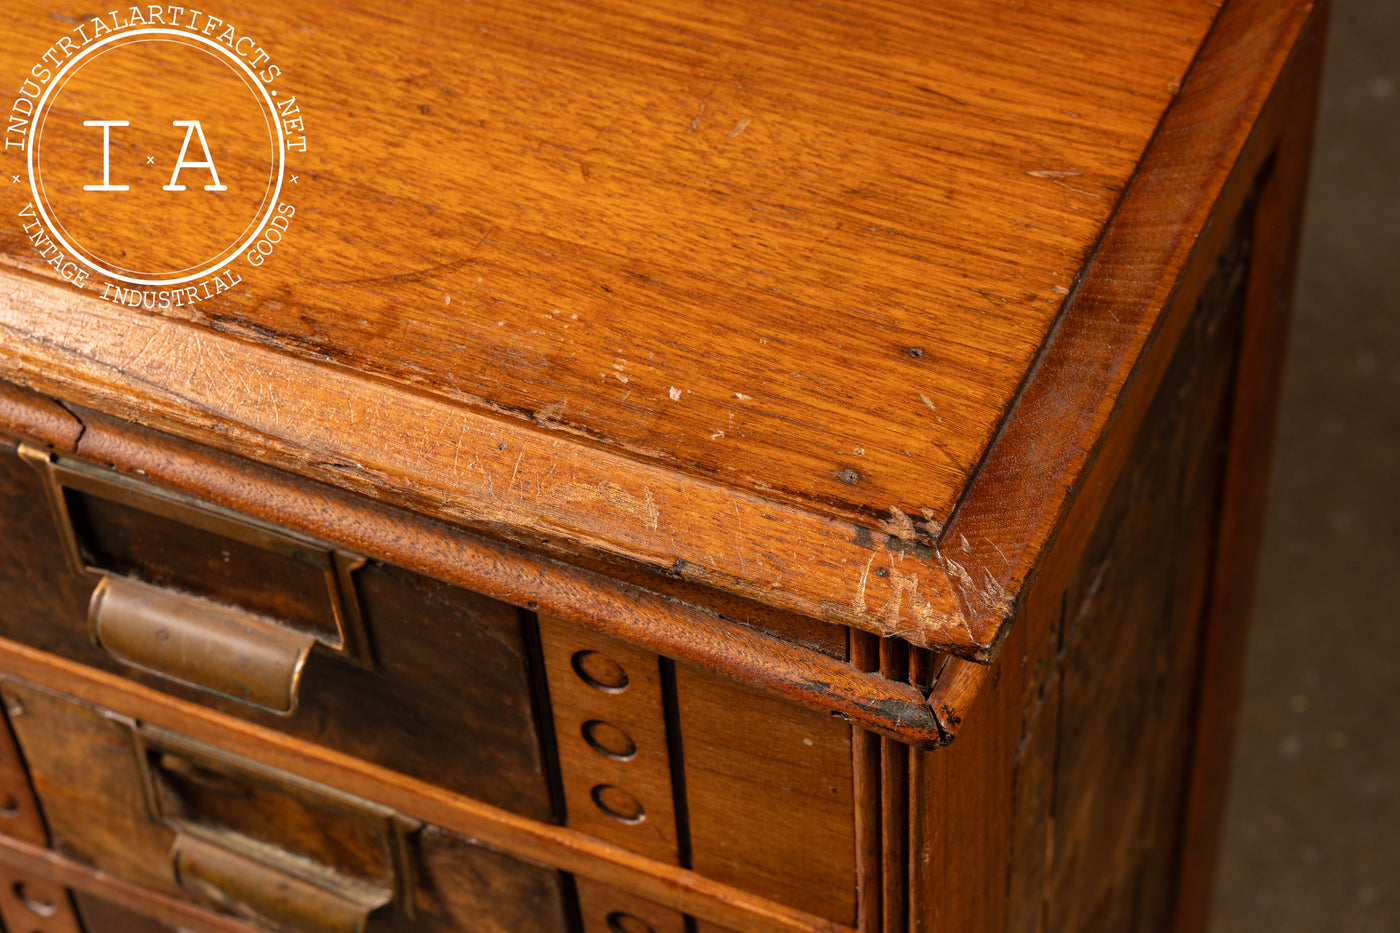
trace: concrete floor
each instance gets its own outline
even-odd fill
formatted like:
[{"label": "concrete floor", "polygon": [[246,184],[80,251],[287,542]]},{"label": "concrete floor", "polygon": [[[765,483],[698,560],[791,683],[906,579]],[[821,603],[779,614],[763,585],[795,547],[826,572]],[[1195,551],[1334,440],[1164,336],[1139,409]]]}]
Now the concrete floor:
[{"label": "concrete floor", "polygon": [[1393,933],[1400,930],[1400,513],[1400,230],[1400,0],[1336,0],[1332,29],[1264,555],[1212,933]]}]

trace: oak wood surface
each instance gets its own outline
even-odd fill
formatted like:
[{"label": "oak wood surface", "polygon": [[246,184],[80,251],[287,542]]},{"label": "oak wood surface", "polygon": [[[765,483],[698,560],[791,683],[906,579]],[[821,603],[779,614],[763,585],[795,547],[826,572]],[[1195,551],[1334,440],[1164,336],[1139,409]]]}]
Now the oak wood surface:
[{"label": "oak wood surface", "polygon": [[[771,4],[615,3],[406,8],[389,17],[368,6],[337,5],[333,31],[304,34],[318,12],[229,4],[224,21],[260,38],[282,68],[274,87],[303,93],[312,142],[301,181],[284,195],[308,216],[291,256],[241,295],[199,308],[201,324],[248,334],[483,408],[529,417],[565,399],[569,404],[537,420],[669,463],[791,496],[882,514],[889,505],[946,513],[1060,303],[1053,286],[1070,284],[1214,14],[1212,7],[1143,0],[1090,10],[1064,3],[1021,11],[979,1],[915,12],[886,2],[843,12]],[[38,2],[8,7],[6,66],[18,76],[50,45],[55,27]],[[199,231],[161,228],[133,213],[148,202],[139,192],[102,201],[111,222],[141,221],[168,237]],[[118,86],[81,102],[93,109],[138,105]],[[13,265],[42,273],[47,268],[8,231]],[[803,325],[812,314],[846,326],[833,355],[822,330]],[[885,410],[888,424],[840,423],[843,411]],[[732,344],[723,342],[736,316],[753,328]],[[853,491],[834,475],[849,465],[863,474]],[[379,171],[366,171],[364,153],[386,156]],[[919,398],[920,388],[936,402],[944,428]],[[923,464],[916,481],[905,451]],[[1017,55],[987,56],[993,44]]]},{"label": "oak wood surface", "polygon": [[852,727],[837,719],[766,695],[687,665],[676,664],[678,710],[683,740],[693,868],[702,874],[849,927],[857,921],[855,814],[852,767]]},{"label": "oak wood surface", "polygon": [[[309,133],[287,246],[239,287],[202,304],[151,315],[29,278],[11,277],[0,305],[12,349],[2,364],[6,378],[393,499],[427,501],[434,512],[502,534],[561,536],[579,550],[661,568],[818,617],[981,655],[993,639],[963,627],[968,613],[1003,608],[1004,594],[959,556],[928,551],[971,477],[1216,13],[1213,5],[1146,1],[1086,8],[1065,3],[1011,9],[977,0],[926,11],[871,4],[857,11],[769,6],[635,5],[620,1],[604,7],[471,5],[381,15],[342,5],[327,33],[299,29],[304,13],[232,7],[226,17],[264,40],[283,67],[278,88],[302,90]],[[22,70],[48,47],[51,20],[27,4],[7,11],[14,38],[0,62]],[[144,195],[109,199],[100,218],[148,233],[141,248],[167,234]],[[50,269],[12,226],[0,243],[12,267],[43,278]],[[92,107],[133,106],[139,81],[117,69],[111,86],[88,88]],[[75,125],[56,141],[91,150],[92,134]],[[368,171],[365,152],[398,169]],[[74,222],[101,233],[91,210]],[[800,57],[822,48],[820,68]]]},{"label": "oak wood surface", "polygon": [[[0,440],[0,498],[7,504],[0,514],[0,587],[10,607],[0,622],[0,633],[321,743],[375,760],[538,819],[553,819],[532,705],[524,620],[515,607],[374,560],[355,573],[355,595],[375,648],[372,669],[328,652],[312,655],[301,678],[299,707],[290,716],[276,715],[121,663],[92,642],[87,619],[88,597],[98,577],[65,570],[54,520],[45,516],[39,476]],[[220,570],[233,565],[238,586],[218,594],[232,604],[241,589],[273,594],[287,584],[260,564],[238,567],[237,552],[208,546],[187,527],[170,522],[146,536],[140,571],[147,576],[168,565],[214,563]],[[151,522],[132,509],[117,529],[123,539],[142,539]],[[310,595],[324,597],[325,581],[312,578]]]},{"label": "oak wood surface", "polygon": [[[710,607],[696,607],[660,593],[477,536],[460,533],[440,523],[325,486],[299,481],[296,477],[79,409],[80,422],[53,417],[43,400],[11,388],[0,392],[0,411],[22,439],[301,533],[519,606],[542,611],[681,660],[686,660],[913,742],[936,745],[943,734],[922,694],[913,688],[861,673],[836,659],[845,653],[827,642],[814,650],[805,636],[789,641],[750,625],[737,624]],[[36,496],[16,499],[15,510],[31,515],[36,527],[46,521]],[[25,592],[25,599],[62,599],[64,595],[41,588]],[[69,629],[48,627],[45,636],[59,639]],[[11,569],[23,568],[25,561],[17,558]]]},{"label": "oak wood surface", "polygon": [[660,658],[626,643],[543,616],[539,620],[564,796],[566,825],[664,862],[680,864],[680,853]]},{"label": "oak wood surface", "polygon": [[[1080,283],[945,532],[944,543],[967,542],[965,560],[973,575],[988,574],[1004,591],[1023,594],[1071,507],[1092,510],[1102,502],[1148,398],[1188,319],[1192,296],[1208,271],[1193,255],[1214,255],[1261,165],[1272,151],[1282,121],[1310,118],[1267,105],[1300,37],[1319,12],[1310,0],[1281,4],[1248,0],[1228,2],[1162,123]],[[1006,606],[988,605],[968,620],[974,640],[990,645],[1006,631]]]},{"label": "oak wood surface", "polygon": [[0,667],[9,675],[141,721],[177,731],[192,738],[353,795],[381,803],[405,814],[522,859],[598,880],[739,933],[774,933],[778,931],[813,933],[851,933],[852,928],[689,871],[659,863],[571,829],[536,822],[394,772],[168,696],[120,678],[0,638]]}]

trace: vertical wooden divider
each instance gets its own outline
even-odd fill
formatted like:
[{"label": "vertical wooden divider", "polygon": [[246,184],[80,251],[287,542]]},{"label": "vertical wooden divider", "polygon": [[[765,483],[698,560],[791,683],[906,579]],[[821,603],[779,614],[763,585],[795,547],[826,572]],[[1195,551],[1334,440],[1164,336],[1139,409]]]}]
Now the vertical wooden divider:
[{"label": "vertical wooden divider", "polygon": [[[881,902],[883,895],[881,880],[882,869],[881,738],[872,732],[853,726],[853,764],[855,807],[856,859],[859,893],[857,927],[861,933],[878,933],[883,929]],[[879,639],[872,634],[850,629],[849,655],[853,666],[860,671],[876,671],[880,665]]]}]

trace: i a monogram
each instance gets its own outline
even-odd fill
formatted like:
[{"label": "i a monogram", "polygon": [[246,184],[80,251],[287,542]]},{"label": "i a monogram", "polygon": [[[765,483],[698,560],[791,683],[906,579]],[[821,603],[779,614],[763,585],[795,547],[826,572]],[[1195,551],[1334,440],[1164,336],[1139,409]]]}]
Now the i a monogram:
[{"label": "i a monogram", "polygon": [[[164,191],[186,191],[186,185],[179,184],[179,176],[182,169],[207,169],[212,179],[212,183],[203,185],[204,191],[224,191],[228,188],[221,183],[200,122],[189,120],[172,121],[173,126],[187,128],[169,183],[163,186]],[[82,122],[85,127],[101,127],[103,135],[103,156],[102,183],[98,185],[83,185],[83,191],[128,191],[130,185],[112,184],[110,174],[110,158],[111,128],[130,126],[129,120],[91,120]],[[191,141],[196,136],[204,156],[204,161],[185,161]]]}]

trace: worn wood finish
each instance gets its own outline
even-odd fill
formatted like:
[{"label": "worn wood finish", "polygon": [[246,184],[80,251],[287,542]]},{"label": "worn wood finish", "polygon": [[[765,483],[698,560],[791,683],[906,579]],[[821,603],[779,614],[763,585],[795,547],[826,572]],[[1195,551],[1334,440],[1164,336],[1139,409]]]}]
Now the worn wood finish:
[{"label": "worn wood finish", "polygon": [[[1189,317],[1191,295],[1199,288],[1208,268],[1192,256],[1214,256],[1261,165],[1271,152],[1280,121],[1289,119],[1287,106],[1264,110],[1294,47],[1315,12],[1312,2],[1281,4],[1236,0],[1228,3],[1155,138],[1038,363],[944,534],[944,546],[967,540],[966,563],[973,578],[988,574],[1010,593],[1023,589],[1073,501],[1101,502],[1156,383]],[[990,606],[970,623],[975,640],[992,648],[1008,617],[1006,607]]]},{"label": "worn wood finish", "polygon": [[72,896],[80,917],[83,929],[105,933],[176,933],[178,929],[148,915],[136,912],[91,894],[73,891]]},{"label": "worn wood finish", "polygon": [[[373,560],[354,575],[358,607],[374,646],[372,669],[329,652],[313,653],[302,676],[299,707],[290,718],[270,713],[122,665],[92,643],[87,618],[89,594],[98,577],[65,571],[54,521],[43,516],[39,474],[0,446],[0,497],[12,504],[0,514],[0,545],[10,557],[0,569],[0,586],[10,597],[10,609],[0,621],[0,633],[172,692],[336,748],[379,761],[539,819],[552,819],[553,812],[542,764],[533,709],[524,620],[514,607]],[[153,520],[137,510],[105,511],[110,539],[130,542],[140,560],[140,575],[164,582],[170,566],[216,564],[221,570],[239,553],[174,522]],[[277,589],[283,581],[259,561],[234,572],[238,587],[224,587],[217,595],[231,602],[241,601],[243,588],[259,593]],[[314,575],[297,586],[324,601],[325,582]],[[32,586],[29,579],[44,579],[46,586]]]},{"label": "worn wood finish", "polygon": [[856,924],[856,851],[852,764],[852,728],[837,719],[787,703],[679,663],[675,671],[684,753],[693,868],[701,874],[847,926]]},{"label": "worn wood finish", "polygon": [[[257,372],[270,391],[291,396],[322,378],[317,367],[262,347],[156,318],[129,318],[109,302],[63,310],[70,296],[58,286],[24,278],[9,278],[0,294],[0,327],[12,340],[13,354],[0,359],[0,377],[209,444],[234,449],[280,467],[522,543],[551,539],[557,549],[611,558],[772,603],[779,609],[966,651],[965,620],[947,568],[928,547],[919,548],[908,515],[899,511],[875,529],[680,475],[612,453],[565,446],[557,438],[539,447],[536,432],[509,422],[475,422],[447,402],[414,394],[392,395],[380,382],[347,374],[336,380],[331,408],[311,407],[296,434],[322,435],[371,416],[388,420],[348,435],[345,449],[313,451],[280,437],[295,425],[292,411],[260,407],[256,424],[211,432],[210,414],[239,399],[241,371]],[[471,486],[448,482],[460,463],[515,450],[517,459],[501,463],[498,475],[463,477]],[[421,450],[422,425],[446,422],[473,450]],[[160,384],[173,364],[182,390],[146,397],[142,388]],[[80,312],[91,328],[80,334],[55,328],[62,315]],[[402,492],[393,479],[423,467],[429,472]],[[497,498],[496,487],[511,488],[511,477],[524,491],[520,502]],[[594,515],[621,528],[585,528]],[[691,536],[722,544],[677,547]],[[139,372],[142,359],[162,372]],[[201,355],[211,350],[222,360],[215,365]],[[20,332],[37,338],[34,344],[18,342]],[[200,414],[188,414],[192,393]],[[891,567],[873,568],[877,558]]]},{"label": "worn wood finish", "polygon": [[[142,933],[153,930],[185,929],[198,933],[248,933],[252,928],[241,922],[111,876],[56,854],[48,849],[0,836],[0,865],[23,875],[48,878],[70,889],[85,919],[90,908],[101,912],[99,916],[108,917],[106,905],[128,912],[124,919],[139,915],[146,923],[131,928]],[[105,932],[106,927],[92,924],[87,927],[91,933]]]},{"label": "worn wood finish", "polygon": [[[300,217],[286,249],[218,299],[154,316],[30,280],[10,279],[3,322],[12,339],[5,377],[206,441],[508,535],[564,536],[577,549],[671,571],[816,616],[974,653],[986,650],[985,634],[964,629],[966,613],[999,608],[1004,595],[958,558],[926,551],[962,493],[1213,18],[1214,8],[1146,1],[1089,11],[1056,5],[1017,12],[979,3],[917,12],[882,4],[854,17],[762,5],[722,11],[684,2],[644,9],[622,1],[602,8],[562,4],[523,14],[500,4],[379,18],[341,7],[335,43],[307,45],[295,15],[233,10],[283,61],[285,87],[301,86],[310,126],[340,124],[359,144],[321,143],[293,196]],[[389,132],[415,170],[367,201],[345,173]],[[427,55],[406,84],[376,81],[374,114],[357,105],[353,76]],[[585,104],[527,91],[544,78],[539,54],[567,65],[568,85],[591,88]],[[24,5],[10,13],[16,48],[45,49],[50,25]],[[12,265],[43,277],[50,270],[12,227],[3,244]],[[792,67],[793,54],[828,43],[832,53],[819,72]],[[109,204],[138,231],[151,216],[135,195]],[[1018,50],[1011,66],[971,52],[981,41]],[[386,58],[338,60],[366,34]],[[904,555],[885,577],[868,577],[872,556]],[[277,353],[219,336],[220,330],[278,345]],[[426,54],[420,36],[463,37]],[[691,207],[682,225],[665,206],[680,198]],[[111,106],[120,80],[89,92]],[[86,147],[93,134],[74,127],[62,138]],[[84,334],[53,326],[83,315]],[[849,418],[851,411],[882,411],[879,422]],[[324,387],[314,404],[304,404],[306,386]],[[412,258],[423,233],[431,259]]]},{"label": "worn wood finish", "polygon": [[[102,711],[25,684],[9,681],[3,691],[50,825],[56,851],[120,878],[172,896],[188,896],[172,873],[170,850],[175,831],[152,818],[128,728],[104,716]],[[413,917],[400,905],[383,918],[384,929],[451,931],[469,928],[501,933],[523,930],[564,930],[565,921],[558,873],[506,857],[430,826],[414,839],[410,880]],[[201,792],[184,801],[183,820],[208,823],[220,833],[210,838],[247,838],[325,866],[325,873],[368,871],[380,875],[386,867],[375,865],[371,843],[356,841],[350,815],[312,817],[312,807],[333,805],[318,788],[289,784],[252,794],[240,790],[232,770],[207,772],[191,787]]]},{"label": "worn wood finish", "polygon": [[[457,533],[442,524],[327,487],[300,482],[282,472],[225,456],[84,411],[79,445],[61,450],[210,502],[385,561],[516,605],[544,611],[573,623],[625,639],[669,657],[690,661],[913,742],[935,744],[943,735],[922,694],[908,686],[865,675],[832,657],[831,639],[819,651],[784,639],[652,591],[486,539]],[[55,446],[71,435],[63,421],[30,419],[31,429],[54,427],[56,434],[24,433],[21,438],[41,446]]]},{"label": "worn wood finish", "polygon": [[[173,828],[132,818],[129,732],[170,729],[316,791],[391,807],[413,848],[416,916],[388,907],[375,917],[387,929],[673,933],[1193,930],[1203,925],[1259,515],[1321,34],[1312,0],[1090,5],[1054,0],[1030,10],[977,0],[916,9],[883,0],[854,9],[752,4],[488,1],[465,6],[223,11],[276,57],[285,131],[300,131],[276,255],[206,301],[141,304],[110,287],[74,288],[31,242],[27,186],[0,187],[0,311],[0,525],[0,672],[59,855],[0,841],[0,861],[184,929],[170,857]],[[78,617],[92,581],[65,572],[30,471],[11,469],[15,440],[167,488],[369,559],[356,576],[380,680],[323,646],[305,682],[334,688],[282,722],[129,672],[94,650]],[[89,79],[63,84],[36,167],[68,206],[66,236],[106,243],[124,229],[129,267],[193,256],[240,216],[263,156],[220,147],[231,187],[217,200],[189,190],[166,211],[147,155],[186,98],[213,128],[243,93],[153,95],[120,36],[125,9],[110,14],[118,42]],[[362,826],[327,827],[289,791],[254,792],[163,754],[145,756],[160,805],[180,812],[180,853],[212,831],[316,859],[347,895],[327,910],[383,903],[386,865]],[[178,561],[125,545],[132,516],[79,508],[88,550],[147,578],[191,560],[198,591],[330,636],[323,613],[262,562],[272,593],[245,589],[177,533]],[[130,193],[82,194],[103,139],[77,117],[121,104],[132,117],[109,152]],[[0,67],[26,68],[54,26],[20,0]],[[597,666],[592,687],[573,669],[580,650],[623,664],[626,690]],[[160,50],[187,88],[210,78],[178,42]],[[598,792],[620,812],[639,807],[632,825],[600,815]],[[63,852],[123,876],[114,889]],[[198,889],[240,910],[262,900]]]},{"label": "worn wood finish", "polygon": [[818,933],[848,933],[852,928],[686,870],[665,865],[570,829],[536,822],[351,757],[291,739],[286,736],[170,697],[135,683],[0,639],[0,669],[15,677],[144,722],[180,731],[187,736],[350,794],[387,805],[408,816],[489,845],[518,858],[595,879],[741,933],[770,933],[774,931],[814,931]]},{"label": "worn wood finish", "polygon": [[[944,515],[1060,303],[1052,287],[1069,283],[1148,139],[1213,12],[1144,0],[1116,9],[1008,11],[975,3],[917,14],[887,3],[851,16],[766,6],[721,11],[683,2],[645,8],[621,1],[600,7],[561,3],[522,12],[500,3],[469,10],[406,11],[391,20],[351,6],[338,10],[336,43],[316,45],[301,36],[302,15],[233,6],[226,19],[259,36],[284,66],[280,84],[308,98],[306,122],[318,128],[314,176],[285,194],[305,217],[297,245],[244,293],[198,309],[204,326],[275,337],[297,350],[565,433],[603,438],[657,460],[780,495],[874,513],[927,506]],[[383,194],[371,199],[350,183],[358,153],[393,142],[413,176],[380,178]],[[7,11],[17,74],[53,40],[49,19],[27,4]],[[892,400],[857,360],[876,356],[887,378],[934,391],[944,428],[914,391]],[[824,331],[801,323],[814,312],[846,324],[847,353],[827,355]],[[366,244],[353,229],[381,211],[380,196],[395,206],[382,231],[398,236]],[[763,325],[733,347],[710,340],[736,313]],[[890,411],[885,429],[834,428],[849,409]],[[549,277],[534,283],[511,272],[522,256],[549,257]],[[11,264],[42,274],[48,269],[7,230]],[[982,39],[1018,49],[1014,63],[992,63],[974,52]],[[544,80],[588,90],[572,103],[533,90]],[[1084,72],[1071,50],[1133,65]],[[800,57],[813,45],[831,50],[821,72],[809,72]],[[966,256],[957,273],[924,259],[951,251]],[[854,489],[833,476],[849,465],[863,473]],[[681,199],[693,208],[682,223],[666,207]],[[460,40],[424,49],[420,42],[447,34]],[[470,376],[484,358],[498,379]],[[694,339],[676,332],[673,319],[692,322]],[[135,198],[113,201],[108,210],[133,210]],[[267,299],[292,284],[291,303]],[[924,463],[917,482],[905,452]],[[361,107],[372,80],[374,108]]]}]

